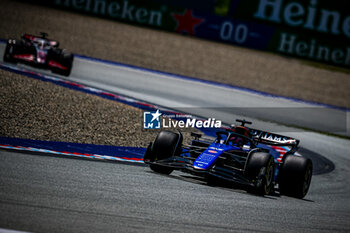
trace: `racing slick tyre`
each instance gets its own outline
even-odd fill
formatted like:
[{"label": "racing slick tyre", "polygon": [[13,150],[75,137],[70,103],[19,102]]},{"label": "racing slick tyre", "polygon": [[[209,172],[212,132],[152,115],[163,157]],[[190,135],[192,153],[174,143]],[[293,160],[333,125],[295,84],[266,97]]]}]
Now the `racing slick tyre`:
[{"label": "racing slick tyre", "polygon": [[283,162],[280,168],[279,183],[280,194],[284,195],[298,198],[302,199],[307,193],[309,189],[311,181],[313,168],[312,161],[304,157],[297,156],[293,155],[287,155],[283,160]]},{"label": "racing slick tyre", "polygon": [[[157,136],[152,146],[151,153],[152,154],[147,155],[149,159],[155,161],[159,160],[163,160],[169,158],[170,158],[181,153],[181,146],[183,138],[181,134],[179,132],[179,134],[169,131],[161,131]],[[174,169],[158,164],[151,163],[150,166],[151,170],[158,173],[169,175]]]},{"label": "racing slick tyre", "polygon": [[72,54],[67,53],[64,53],[60,54],[58,61],[60,61],[60,65],[61,64],[68,69],[52,68],[52,72],[55,73],[65,76],[69,76],[70,75],[73,63],[74,57]]},{"label": "racing slick tyre", "polygon": [[272,156],[268,153],[262,152],[256,152],[249,155],[246,165],[244,173],[245,176],[252,181],[254,185],[254,189],[251,191],[260,195],[268,195],[271,191],[273,187],[274,169],[274,160]]},{"label": "racing slick tyre", "polygon": [[5,50],[4,56],[3,59],[4,62],[13,63],[18,63],[15,61],[17,60],[13,58],[13,53],[12,55],[14,48],[15,50],[14,45],[7,43]]}]

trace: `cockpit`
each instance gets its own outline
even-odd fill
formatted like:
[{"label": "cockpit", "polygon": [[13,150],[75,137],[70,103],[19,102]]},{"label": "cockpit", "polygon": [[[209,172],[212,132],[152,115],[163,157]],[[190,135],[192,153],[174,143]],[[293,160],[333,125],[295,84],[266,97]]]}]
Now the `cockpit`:
[{"label": "cockpit", "polygon": [[217,136],[215,142],[216,143],[232,146],[242,148],[248,149],[255,146],[254,142],[249,138],[243,135],[233,132],[223,131],[219,131],[221,132],[217,132]]}]

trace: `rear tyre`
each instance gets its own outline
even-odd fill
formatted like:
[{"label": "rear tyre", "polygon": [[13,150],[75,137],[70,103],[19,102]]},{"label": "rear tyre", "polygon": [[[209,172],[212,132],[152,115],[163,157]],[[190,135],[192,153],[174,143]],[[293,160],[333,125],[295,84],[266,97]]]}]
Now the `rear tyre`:
[{"label": "rear tyre", "polygon": [[69,76],[71,72],[73,63],[74,57],[72,54],[66,53],[62,53],[59,57],[58,61],[60,61],[58,62],[68,69],[52,68],[52,72],[55,73],[65,76]]},{"label": "rear tyre", "polygon": [[271,191],[273,187],[274,167],[274,159],[270,154],[262,152],[258,152],[251,154],[248,158],[244,174],[249,179],[254,183],[254,189],[249,191],[256,193],[260,195],[268,195]]},{"label": "rear tyre", "polygon": [[284,159],[280,169],[279,181],[279,185],[280,193],[283,195],[294,197],[302,199],[307,193],[309,189],[311,181],[313,168],[312,161],[304,157],[297,156],[293,155],[287,155]]},{"label": "rear tyre", "polygon": [[[155,163],[158,160],[162,160],[167,159],[180,154],[181,152],[181,147],[182,141],[183,139],[181,134],[177,134],[173,132],[169,131],[161,131],[157,136],[152,146],[150,154],[147,155],[147,157],[152,159]],[[169,167],[157,164],[150,164],[150,168],[155,172],[168,175],[175,169]]]}]

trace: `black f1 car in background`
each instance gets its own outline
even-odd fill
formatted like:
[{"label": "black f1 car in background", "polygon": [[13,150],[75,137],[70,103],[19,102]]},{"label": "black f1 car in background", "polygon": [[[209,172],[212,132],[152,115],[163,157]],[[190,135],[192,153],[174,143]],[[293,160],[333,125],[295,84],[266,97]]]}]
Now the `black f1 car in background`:
[{"label": "black f1 car in background", "polygon": [[149,165],[154,172],[165,174],[169,174],[174,170],[179,170],[204,177],[208,182],[213,184],[220,179],[230,181],[241,184],[249,190],[262,195],[267,195],[274,191],[279,191],[280,194],[299,198],[303,198],[308,192],[311,181],[313,168],[311,160],[294,154],[298,148],[299,140],[289,137],[246,127],[245,124],[252,124],[244,120],[237,120],[241,125],[217,132],[215,140],[204,139],[201,134],[191,133],[194,138],[189,145],[183,144],[183,138],[180,132],[176,133],[169,131],[161,131],[156,138],[154,142],[149,145],[144,157],[144,162]]},{"label": "black f1 car in background", "polygon": [[5,51],[3,60],[6,62],[15,63],[19,62],[31,65],[37,67],[41,68],[50,69],[52,72],[66,76],[70,76],[69,75],[71,71],[74,57],[71,53],[66,52],[66,51],[59,48],[59,42],[52,40],[48,39],[46,33],[41,33],[41,36],[35,36],[27,34],[23,35],[20,40],[10,39],[8,40]]}]

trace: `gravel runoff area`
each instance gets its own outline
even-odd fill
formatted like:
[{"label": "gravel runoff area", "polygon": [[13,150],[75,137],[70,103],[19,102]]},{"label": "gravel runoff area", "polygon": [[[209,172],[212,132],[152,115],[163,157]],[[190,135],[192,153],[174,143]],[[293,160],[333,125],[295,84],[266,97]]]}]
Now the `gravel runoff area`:
[{"label": "gravel runoff area", "polygon": [[285,96],[294,97],[317,102],[350,108],[350,73],[333,71],[317,68],[299,60],[214,42],[187,37],[181,35],[138,27],[103,19],[25,3],[14,0],[2,0],[0,11],[0,38],[17,38],[25,32],[36,34],[42,31],[47,32],[51,37],[60,41],[62,47],[76,53],[143,67],[220,82]]},{"label": "gravel runoff area", "polygon": [[[159,130],[142,130],[142,110],[121,103],[83,92],[73,90],[50,83],[23,76],[0,69],[0,136],[52,141],[60,141],[82,143],[106,145],[141,147],[146,147],[148,143],[154,140]],[[182,130],[185,140],[190,139],[190,129]]]}]

